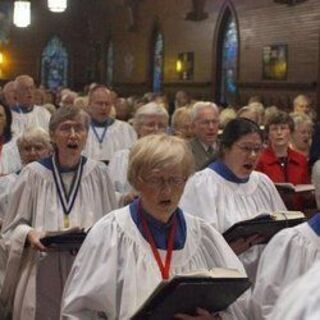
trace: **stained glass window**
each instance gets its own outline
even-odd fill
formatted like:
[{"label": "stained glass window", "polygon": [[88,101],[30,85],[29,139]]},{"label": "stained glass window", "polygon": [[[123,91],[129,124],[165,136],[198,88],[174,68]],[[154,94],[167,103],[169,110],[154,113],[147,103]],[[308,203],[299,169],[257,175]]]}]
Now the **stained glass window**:
[{"label": "stained glass window", "polygon": [[230,14],[225,25],[224,25],[222,37],[222,53],[221,74],[221,78],[220,99],[220,103],[225,104],[234,104],[236,98],[237,90],[237,86],[236,82],[237,78],[238,49],[238,39],[237,28],[236,23],[234,17]]},{"label": "stained glass window", "polygon": [[107,49],[106,73],[106,82],[109,87],[111,87],[113,83],[114,62],[114,52],[113,43],[111,42],[109,42]]},{"label": "stained glass window", "polygon": [[152,84],[152,88],[153,92],[160,92],[161,88],[162,79],[163,61],[164,47],[163,38],[162,34],[158,32],[156,35],[155,39],[153,55],[153,65]]},{"label": "stained glass window", "polygon": [[48,43],[44,50],[42,54],[41,69],[41,81],[43,85],[51,90],[56,91],[60,87],[67,87],[68,62],[68,54],[66,49],[63,45],[60,39],[55,35]]}]

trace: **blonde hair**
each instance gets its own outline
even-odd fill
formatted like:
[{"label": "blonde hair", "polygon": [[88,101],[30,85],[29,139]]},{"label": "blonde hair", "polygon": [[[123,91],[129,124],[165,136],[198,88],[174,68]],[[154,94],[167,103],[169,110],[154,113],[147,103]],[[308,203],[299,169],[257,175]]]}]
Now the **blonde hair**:
[{"label": "blonde hair", "polygon": [[296,96],[293,101],[293,106],[295,106],[300,103],[306,103],[308,105],[312,104],[311,103],[311,101],[309,97],[305,95],[301,94],[297,96]]},{"label": "blonde hair", "polygon": [[220,128],[222,128],[223,129],[228,123],[229,122],[237,117],[237,114],[234,108],[232,107],[227,107],[220,112],[219,117]]},{"label": "blonde hair", "polygon": [[184,123],[190,121],[191,123],[191,113],[192,109],[186,107],[182,107],[177,109],[176,109],[172,116],[172,127],[175,129],[177,129],[181,123]]},{"label": "blonde hair", "polygon": [[136,182],[138,178],[144,176],[155,169],[164,170],[169,167],[180,166],[183,175],[187,178],[194,172],[194,161],[192,153],[186,142],[181,138],[174,136],[169,136],[165,134],[160,134],[156,135],[149,135],[142,138],[136,142],[131,150],[129,155],[128,176],[128,182],[136,189]]}]

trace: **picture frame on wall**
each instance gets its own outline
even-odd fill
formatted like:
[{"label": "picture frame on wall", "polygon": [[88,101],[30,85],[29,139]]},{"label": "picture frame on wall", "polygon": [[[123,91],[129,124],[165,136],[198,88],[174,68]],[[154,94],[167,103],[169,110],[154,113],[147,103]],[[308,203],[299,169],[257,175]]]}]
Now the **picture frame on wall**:
[{"label": "picture frame on wall", "polygon": [[180,61],[181,65],[181,70],[179,70],[179,76],[180,80],[191,80],[193,79],[194,67],[194,53],[192,52],[183,52],[178,55],[178,61]]},{"label": "picture frame on wall", "polygon": [[263,69],[262,76],[263,80],[276,80],[280,81],[283,80],[287,80],[288,68],[288,45],[284,44],[277,44],[263,47],[262,58],[262,65]]}]

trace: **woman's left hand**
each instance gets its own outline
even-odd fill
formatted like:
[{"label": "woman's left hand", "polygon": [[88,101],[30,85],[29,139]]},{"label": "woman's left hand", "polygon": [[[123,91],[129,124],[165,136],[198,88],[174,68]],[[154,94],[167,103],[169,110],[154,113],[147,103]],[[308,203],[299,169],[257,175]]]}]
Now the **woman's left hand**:
[{"label": "woman's left hand", "polygon": [[211,314],[207,311],[203,309],[199,308],[197,308],[197,311],[198,315],[194,316],[192,316],[184,314],[176,314],[174,318],[174,319],[187,320],[221,320],[221,317],[218,315],[213,315]]}]

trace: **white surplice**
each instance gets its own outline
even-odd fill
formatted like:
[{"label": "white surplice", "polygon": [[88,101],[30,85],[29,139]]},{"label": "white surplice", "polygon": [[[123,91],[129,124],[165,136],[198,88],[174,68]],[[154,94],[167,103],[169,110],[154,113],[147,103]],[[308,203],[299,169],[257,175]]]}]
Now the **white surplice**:
[{"label": "white surplice", "polygon": [[[64,228],[64,211],[59,197],[52,170],[37,161],[25,166],[14,185],[12,197],[3,228],[3,236],[6,243],[9,247],[9,259],[1,295],[2,303],[9,306],[14,296],[13,319],[19,320],[50,319],[59,319],[60,300],[64,283],[74,258],[69,252],[61,252],[49,253],[45,256],[35,251],[29,247],[25,248],[25,243],[28,232],[33,228],[39,231],[56,231]],[[88,159],[84,165],[78,191],[69,215],[70,227],[90,227],[100,218],[117,207],[114,190],[105,165],[96,161]]]},{"label": "white surplice", "polygon": [[252,319],[259,320],[268,319],[281,292],[284,288],[309,270],[315,262],[320,260],[320,238],[312,229],[307,222],[296,227],[283,230],[273,237],[265,249],[261,257],[258,268],[256,281],[252,297],[251,306],[251,311]]},{"label": "white surplice", "polygon": [[[137,134],[133,127],[127,123],[123,121],[118,120],[114,120],[114,122],[108,127],[104,137],[101,143],[98,140],[91,126],[89,130],[88,135],[86,146],[83,152],[84,155],[90,158],[97,160],[110,161],[116,151],[124,149],[130,148],[137,139]],[[104,128],[95,127],[100,137],[102,136],[102,132]]]},{"label": "white surplice", "polygon": [[268,320],[320,320],[320,289],[319,291],[320,283],[320,262],[316,262],[309,271],[295,281],[285,289],[282,292]]},{"label": "white surplice", "polygon": [[8,143],[4,144],[1,152],[0,159],[0,175],[9,174],[17,171],[21,169],[22,167],[20,156],[16,142],[16,138],[12,138]]},{"label": "white surplice", "polygon": [[18,174],[14,173],[12,173],[5,176],[1,177],[0,178],[0,219],[2,219],[3,220],[5,216],[8,209],[10,194],[13,188],[13,186],[18,177]]},{"label": "white surplice", "polygon": [[12,111],[12,130],[15,137],[22,135],[27,129],[38,127],[42,128],[48,132],[49,130],[49,122],[51,115],[44,107],[35,105],[31,111],[26,113],[14,111]]},{"label": "white surplice", "polygon": [[[198,172],[188,181],[180,202],[180,207],[184,210],[202,218],[216,228],[221,234],[234,224],[240,221],[250,219],[261,213],[270,213],[277,210],[287,210],[272,181],[264,174],[259,172],[253,171],[250,176],[248,182],[244,183],[237,183],[226,180],[221,176],[210,168],[207,168]],[[254,281],[259,258],[264,246],[256,246],[251,248],[239,256],[240,260],[242,261],[251,280]]]},{"label": "white surplice", "polygon": [[[79,253],[73,266],[66,284],[62,304],[62,311],[61,320],[87,320],[100,319],[97,314],[105,314],[109,320],[120,320],[129,319],[135,311],[144,301],[161,281],[161,273],[152,253],[149,243],[144,239],[131,217],[128,206],[113,212],[99,221],[90,232]],[[170,276],[216,267],[224,267],[236,269],[245,272],[240,262],[217,231],[201,219],[185,214],[187,233],[186,241],[183,249],[173,251],[170,272]],[[240,297],[231,307],[230,311],[233,315],[233,319],[247,319],[248,292]],[[161,257],[165,256],[166,250],[159,250]]]},{"label": "white surplice", "polygon": [[129,156],[130,149],[123,149],[125,150],[120,150],[115,153],[110,162],[108,166],[108,169],[109,175],[112,181],[116,191],[123,194],[126,193],[131,192],[133,189],[131,185],[129,183],[127,177],[128,166]]}]

